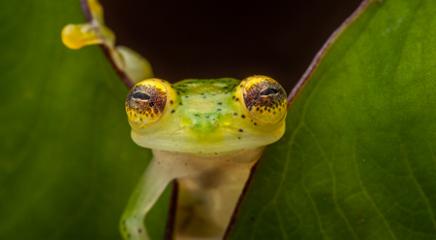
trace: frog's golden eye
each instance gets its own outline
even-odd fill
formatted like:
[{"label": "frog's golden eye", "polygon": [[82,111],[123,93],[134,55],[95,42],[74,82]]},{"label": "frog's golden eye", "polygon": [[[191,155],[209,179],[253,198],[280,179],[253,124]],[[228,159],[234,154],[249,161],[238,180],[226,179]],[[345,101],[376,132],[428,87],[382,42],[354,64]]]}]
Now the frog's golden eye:
[{"label": "frog's golden eye", "polygon": [[126,99],[125,106],[129,121],[133,127],[139,128],[155,122],[161,118],[166,108],[167,102],[174,98],[172,87],[168,82],[158,79],[146,79],[136,84],[130,91]]},{"label": "frog's golden eye", "polygon": [[245,111],[257,122],[265,124],[275,124],[284,118],[287,112],[286,106],[287,106],[287,97],[285,90],[278,82],[271,78],[266,76],[256,75],[244,79],[238,87],[237,92],[238,97],[244,106]]}]

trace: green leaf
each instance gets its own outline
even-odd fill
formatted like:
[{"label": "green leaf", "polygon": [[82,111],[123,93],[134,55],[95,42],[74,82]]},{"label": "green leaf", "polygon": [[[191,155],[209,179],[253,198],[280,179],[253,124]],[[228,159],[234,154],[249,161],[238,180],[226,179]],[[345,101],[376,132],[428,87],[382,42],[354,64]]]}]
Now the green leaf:
[{"label": "green leaf", "polygon": [[281,141],[269,148],[259,165],[246,194],[230,235],[230,239],[395,239],[436,239],[436,110],[436,0],[382,0],[366,2],[355,20],[347,23],[325,54],[320,63],[290,107],[287,122],[287,133]]},{"label": "green leaf", "polygon": [[[0,65],[0,155],[0,239],[72,239],[119,239],[118,222],[130,194],[143,171],[150,156],[150,152],[135,145],[130,139],[130,129],[126,120],[123,103],[127,91],[98,47],[94,47],[75,52],[67,49],[61,44],[60,36],[61,28],[67,23],[84,21],[79,1],[71,0],[54,1],[50,0],[33,1],[1,1],[0,6],[0,39],[1,44]],[[166,223],[165,214],[168,198],[167,193],[151,218],[151,234],[157,239],[161,238]]]},{"label": "green leaf", "polygon": [[[327,50],[321,61],[291,105],[288,117],[288,131],[281,141],[268,148],[253,177],[229,236],[233,239],[436,239],[436,163],[435,158],[436,130],[435,95],[436,57],[436,4],[433,0],[375,0],[366,2],[355,21],[346,23]],[[150,152],[136,146],[131,142],[123,108],[126,91],[99,48],[89,48],[76,52],[69,51],[61,45],[59,34],[63,24],[84,21],[78,1],[70,0],[57,1],[41,0],[37,1],[3,1],[0,5],[0,50],[0,192],[0,239],[119,239],[118,221],[129,196],[150,157]],[[167,192],[149,220],[154,239],[162,239],[169,193]]]}]

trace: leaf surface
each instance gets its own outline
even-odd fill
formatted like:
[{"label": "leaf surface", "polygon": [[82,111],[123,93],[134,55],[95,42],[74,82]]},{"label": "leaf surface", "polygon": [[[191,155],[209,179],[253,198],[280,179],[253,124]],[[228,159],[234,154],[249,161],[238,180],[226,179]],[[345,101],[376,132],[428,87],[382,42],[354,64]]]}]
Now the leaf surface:
[{"label": "leaf surface", "polygon": [[[1,44],[0,65],[0,153],[0,239],[72,239],[119,239],[118,222],[129,197],[150,156],[150,152],[135,145],[130,139],[130,131],[124,112],[124,99],[127,91],[98,47],[87,48],[76,52],[68,50],[61,44],[60,31],[66,23],[85,22],[79,1],[69,0],[56,1],[41,0],[37,1],[1,1],[0,6],[0,39]],[[165,213],[169,194],[166,194],[150,219],[152,234],[157,239],[161,238],[166,224]]]},{"label": "leaf surface", "polygon": [[260,163],[241,204],[238,215],[229,235],[230,239],[381,239],[436,239],[436,110],[436,17],[436,2],[431,0],[385,0],[365,2],[362,8],[339,31],[333,41],[329,43],[320,62],[290,106],[287,122],[287,132],[283,139],[269,148]]},{"label": "leaf surface", "polygon": [[[435,89],[436,25],[436,2],[429,0],[385,0],[368,2],[355,20],[346,24],[325,54],[290,107],[286,134],[281,141],[268,148],[253,177],[229,235],[232,239],[436,239],[436,159],[435,155],[436,137]],[[78,0],[56,1],[42,0],[37,1],[5,1],[0,4],[1,39],[0,70],[0,194],[0,239],[119,239],[118,221],[129,196],[150,157],[149,151],[139,148],[131,142],[123,108],[126,91],[99,48],[88,48],[75,53],[61,46],[59,32],[65,23],[84,22]],[[168,192],[148,220],[154,239],[163,238]]]}]

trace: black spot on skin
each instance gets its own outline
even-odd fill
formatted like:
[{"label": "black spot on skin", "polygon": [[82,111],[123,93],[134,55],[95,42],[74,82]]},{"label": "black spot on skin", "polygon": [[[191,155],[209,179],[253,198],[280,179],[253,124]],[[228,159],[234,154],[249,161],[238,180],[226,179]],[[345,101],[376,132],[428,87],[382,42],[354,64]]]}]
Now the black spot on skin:
[{"label": "black spot on skin", "polygon": [[222,102],[219,102],[216,104],[221,105],[222,105]]},{"label": "black spot on skin", "polygon": [[174,102],[173,100],[170,100],[170,103],[171,105],[175,103]]},{"label": "black spot on skin", "polygon": [[140,228],[137,230],[140,235],[142,233],[142,229]]},{"label": "black spot on skin", "polygon": [[240,116],[245,119],[246,116],[243,114]]},{"label": "black spot on skin", "polygon": [[237,116],[239,114],[235,112],[234,111],[233,116]]},{"label": "black spot on skin", "polygon": [[240,129],[237,131],[242,132],[243,132],[243,129]]},{"label": "black spot on skin", "polygon": [[174,108],[172,111],[171,109],[171,113],[174,113],[175,112]]},{"label": "black spot on skin", "polygon": [[238,139],[241,139],[241,137],[238,137]]}]

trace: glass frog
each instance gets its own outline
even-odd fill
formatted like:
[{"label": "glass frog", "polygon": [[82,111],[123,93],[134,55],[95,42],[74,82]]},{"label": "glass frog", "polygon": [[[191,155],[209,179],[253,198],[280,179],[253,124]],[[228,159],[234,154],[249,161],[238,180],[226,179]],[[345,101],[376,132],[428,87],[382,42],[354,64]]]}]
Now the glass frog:
[{"label": "glass frog", "polygon": [[116,46],[113,33],[104,25],[102,8],[96,0],[87,0],[87,6],[92,18],[88,23],[76,25],[67,25],[62,32],[62,38],[65,45],[74,49],[80,48],[86,45],[100,44],[105,48],[118,70],[122,73],[131,89],[125,101],[125,108],[131,129],[131,137],[136,144],[152,150],[153,157],[131,197],[121,220],[121,232],[124,239],[141,240],[149,239],[143,222],[148,213],[168,184],[175,179],[178,183],[178,196],[176,209],[174,239],[222,239],[243,189],[253,167],[260,157],[265,146],[277,141],[284,133],[287,101],[285,91],[279,83],[267,76],[255,75],[241,81],[230,78],[208,79],[188,79],[173,84],[157,78],[152,78],[150,65],[143,57],[128,48]]}]

